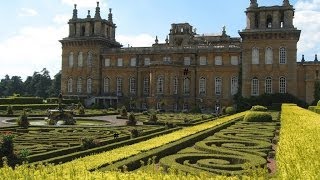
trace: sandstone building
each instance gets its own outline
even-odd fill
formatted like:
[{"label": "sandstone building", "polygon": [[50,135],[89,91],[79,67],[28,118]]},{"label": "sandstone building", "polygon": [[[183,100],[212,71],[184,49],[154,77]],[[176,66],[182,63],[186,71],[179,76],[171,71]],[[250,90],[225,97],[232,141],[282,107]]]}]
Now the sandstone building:
[{"label": "sandstone building", "polygon": [[294,15],[294,9],[288,0],[283,0],[283,4],[279,6],[258,6],[257,0],[251,0],[250,5],[246,10],[247,26],[239,33],[241,37],[230,37],[226,32],[224,27],[221,35],[198,35],[194,28],[188,23],[172,24],[169,34],[164,43],[159,43],[157,36],[154,44],[150,47],[133,47],[123,48],[115,38],[116,25],[113,21],[111,8],[107,19],[101,19],[99,3],[97,5],[94,17],[90,17],[90,10],[86,18],[78,18],[76,4],[73,12],[73,16],[69,23],[69,36],[61,40],[62,46],[62,94],[68,97],[86,99],[87,105],[96,104],[101,104],[107,107],[125,104],[137,109],[157,108],[158,109],[175,110],[190,109],[197,106],[203,109],[212,109],[233,104],[233,97],[240,87],[243,97],[257,96],[266,93],[290,93],[309,103],[313,101],[314,82],[319,78],[320,63],[314,62],[297,61],[297,44],[299,40],[301,31],[294,27],[293,21]]}]

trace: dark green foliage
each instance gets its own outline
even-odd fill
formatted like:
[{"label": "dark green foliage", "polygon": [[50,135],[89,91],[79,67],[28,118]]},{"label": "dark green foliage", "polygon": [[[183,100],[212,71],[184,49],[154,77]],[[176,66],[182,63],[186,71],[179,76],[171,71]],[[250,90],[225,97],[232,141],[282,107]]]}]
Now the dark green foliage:
[{"label": "dark green foliage", "polygon": [[156,113],[152,113],[151,115],[150,113],[149,121],[152,122],[157,122],[158,120],[157,114]]},{"label": "dark green foliage", "polygon": [[126,124],[130,126],[135,126],[137,122],[135,118],[135,117],[134,113],[130,113],[128,119],[128,121],[126,121]]},{"label": "dark green foliage", "polygon": [[120,116],[125,117],[127,117],[127,110],[125,106],[122,106],[121,110],[120,111]]},{"label": "dark green foliage", "polygon": [[257,105],[255,106],[251,106],[253,107],[249,110],[254,111],[258,111],[265,112],[269,109],[268,108],[263,106]]},{"label": "dark green foliage", "polygon": [[148,115],[149,114],[148,111],[143,111],[142,114],[144,115]]},{"label": "dark green foliage", "polygon": [[7,115],[13,115],[13,109],[11,105],[7,106]]},{"label": "dark green foliage", "polygon": [[81,145],[83,149],[87,149],[94,148],[98,146],[99,146],[99,142],[98,141],[93,139],[94,138],[82,138],[81,141]]},{"label": "dark green foliage", "polygon": [[17,119],[17,123],[20,127],[27,128],[28,128],[30,124],[28,118],[28,117],[25,110],[24,110],[22,114],[23,115],[19,115],[21,116]]},{"label": "dark green foliage", "polygon": [[235,108],[231,106],[232,107],[227,107],[225,111],[227,113],[225,114],[231,115],[236,113],[236,112]]},{"label": "dark green foliage", "polygon": [[[14,104],[16,105],[11,105],[14,110],[22,110],[27,108],[32,109],[44,110],[51,109],[55,109],[57,106],[57,104]],[[8,106],[9,105],[0,105],[0,110],[6,110]]]},{"label": "dark green foliage", "polygon": [[197,106],[196,106],[190,110],[190,113],[197,114],[197,113],[201,113],[201,109]]},{"label": "dark green foliage", "polygon": [[317,106],[320,106],[320,99],[317,103]]},{"label": "dark green foliage", "polygon": [[81,115],[85,115],[85,109],[83,105],[81,104],[78,109],[78,114]]},{"label": "dark green foliage", "polygon": [[41,104],[43,103],[43,99],[42,98],[34,97],[10,97],[6,98],[0,98],[0,104]]},{"label": "dark green foliage", "polygon": [[285,94],[278,93],[274,94],[264,94],[256,97],[246,98],[243,97],[239,95],[238,94],[234,96],[234,100],[237,106],[237,111],[240,112],[247,110],[249,110],[252,106],[256,105],[260,105],[272,108],[276,110],[280,110],[281,106],[280,104],[285,103],[291,103],[296,104],[301,107],[306,108],[308,107],[308,104],[304,101],[303,101],[292,95],[287,93]]},{"label": "dark green foliage", "polygon": [[244,121],[253,122],[270,122],[272,121],[272,117],[270,113],[266,112],[252,111],[250,111],[245,115],[244,120]]},{"label": "dark green foliage", "polygon": [[131,138],[135,138],[139,136],[140,133],[139,132],[137,129],[133,129],[129,132],[131,132]]}]

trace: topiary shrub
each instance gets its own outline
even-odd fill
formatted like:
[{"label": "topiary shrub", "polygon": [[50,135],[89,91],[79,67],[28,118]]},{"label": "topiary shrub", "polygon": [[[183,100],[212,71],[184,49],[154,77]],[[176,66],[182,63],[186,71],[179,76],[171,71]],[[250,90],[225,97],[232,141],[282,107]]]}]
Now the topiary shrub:
[{"label": "topiary shrub", "polygon": [[98,141],[93,139],[94,138],[85,138],[87,137],[81,139],[81,145],[82,149],[88,149],[93,148],[99,146],[99,142]]},{"label": "topiary shrub", "polygon": [[142,114],[144,115],[148,115],[149,114],[148,111],[143,111]]},{"label": "topiary shrub", "polygon": [[131,132],[131,138],[135,138],[139,136],[139,131],[137,129],[133,129],[129,132]]},{"label": "topiary shrub", "polygon": [[11,105],[7,106],[7,115],[13,115],[13,109]]},{"label": "topiary shrub", "polygon": [[121,110],[120,111],[120,116],[125,117],[127,117],[127,110],[125,106],[122,106]]},{"label": "topiary shrub", "polygon": [[255,106],[251,106],[253,107],[249,110],[254,111],[258,111],[265,112],[269,109],[268,108],[263,106],[257,105]]},{"label": "topiary shrub", "polygon": [[231,106],[230,106],[226,108],[226,111],[225,109],[226,114],[231,115],[235,114],[236,112],[235,108]]},{"label": "topiary shrub", "polygon": [[154,122],[154,123],[158,121],[158,118],[156,113],[152,113],[149,118],[149,122]]},{"label": "topiary shrub", "polygon": [[317,103],[317,106],[320,106],[320,99]]},{"label": "topiary shrub", "polygon": [[128,119],[128,121],[126,121],[126,124],[130,126],[135,126],[137,122],[135,118],[135,117],[134,113],[130,113]]},{"label": "topiary shrub", "polygon": [[272,117],[270,113],[266,112],[252,111],[251,111],[247,113],[244,118],[244,121],[251,122],[270,122],[272,121]]},{"label": "topiary shrub", "polygon": [[78,109],[78,114],[81,115],[85,115],[85,109],[83,105],[81,105]]},{"label": "topiary shrub", "polygon": [[20,127],[27,128],[28,128],[30,124],[28,118],[28,117],[25,110],[24,110],[22,114],[23,115],[19,115],[21,116],[17,119],[17,123]]}]

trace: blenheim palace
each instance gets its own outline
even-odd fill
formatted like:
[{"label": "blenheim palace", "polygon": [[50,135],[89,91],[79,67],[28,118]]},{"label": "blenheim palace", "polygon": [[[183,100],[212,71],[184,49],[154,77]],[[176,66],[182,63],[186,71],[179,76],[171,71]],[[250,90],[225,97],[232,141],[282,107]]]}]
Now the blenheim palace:
[{"label": "blenheim palace", "polygon": [[164,43],[159,43],[156,36],[154,44],[150,47],[129,47],[125,48],[116,40],[115,33],[117,27],[113,20],[112,12],[109,8],[108,19],[101,19],[99,3],[97,5],[94,16],[90,16],[90,10],[86,18],[78,18],[76,4],[73,13],[73,17],[69,21],[69,36],[60,40],[62,47],[62,94],[66,97],[84,99],[87,105],[99,104],[109,108],[121,105],[126,105],[138,109],[152,108],[178,111],[198,107],[202,109],[213,109],[218,107],[233,105],[233,97],[240,89],[243,97],[258,96],[265,93],[289,93],[309,103],[314,100],[314,84],[319,78],[320,65],[317,59],[307,62],[302,58],[301,62],[297,62],[297,44],[299,40],[301,31],[294,27],[293,20],[295,10],[288,0],[283,0],[282,5],[268,6],[259,6],[256,0],[251,0],[250,5],[246,10],[247,24],[245,28],[239,32],[240,37],[230,37],[223,28],[221,35],[198,35],[193,26],[187,23],[172,24],[168,35]]}]

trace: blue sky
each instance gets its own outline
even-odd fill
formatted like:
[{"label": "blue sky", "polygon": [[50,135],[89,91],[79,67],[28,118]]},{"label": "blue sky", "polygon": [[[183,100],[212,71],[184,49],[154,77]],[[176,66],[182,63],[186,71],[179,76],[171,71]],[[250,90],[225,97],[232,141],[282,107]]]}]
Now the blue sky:
[{"label": "blue sky", "polygon": [[[0,28],[0,58],[1,62],[0,71],[0,78],[7,74],[11,76],[16,75],[20,76],[24,79],[28,75],[32,75],[34,71],[41,71],[43,67],[48,69],[53,77],[61,68],[61,44],[57,41],[68,35],[68,30],[67,21],[72,17],[73,3],[78,4],[78,17],[86,17],[88,8],[93,16],[97,0],[12,0],[2,4],[0,8],[1,13],[0,20],[2,24],[2,28]],[[100,0],[101,14],[102,18],[107,18],[109,8],[113,8],[114,21],[117,25],[117,40],[125,46],[129,44],[132,46],[150,46],[154,41],[156,34],[162,42],[170,30],[170,23],[188,22],[196,28],[198,34],[207,33],[221,33],[222,27],[226,26],[228,35],[239,37],[238,30],[245,28],[246,20],[244,11],[249,6],[250,0],[203,0],[199,1],[191,0]],[[298,47],[298,61],[303,53],[308,60],[313,60],[316,53],[320,53],[320,0],[291,0],[290,2],[296,9],[294,24],[303,31]],[[282,0],[257,0],[260,6],[278,5],[282,4]]]}]

